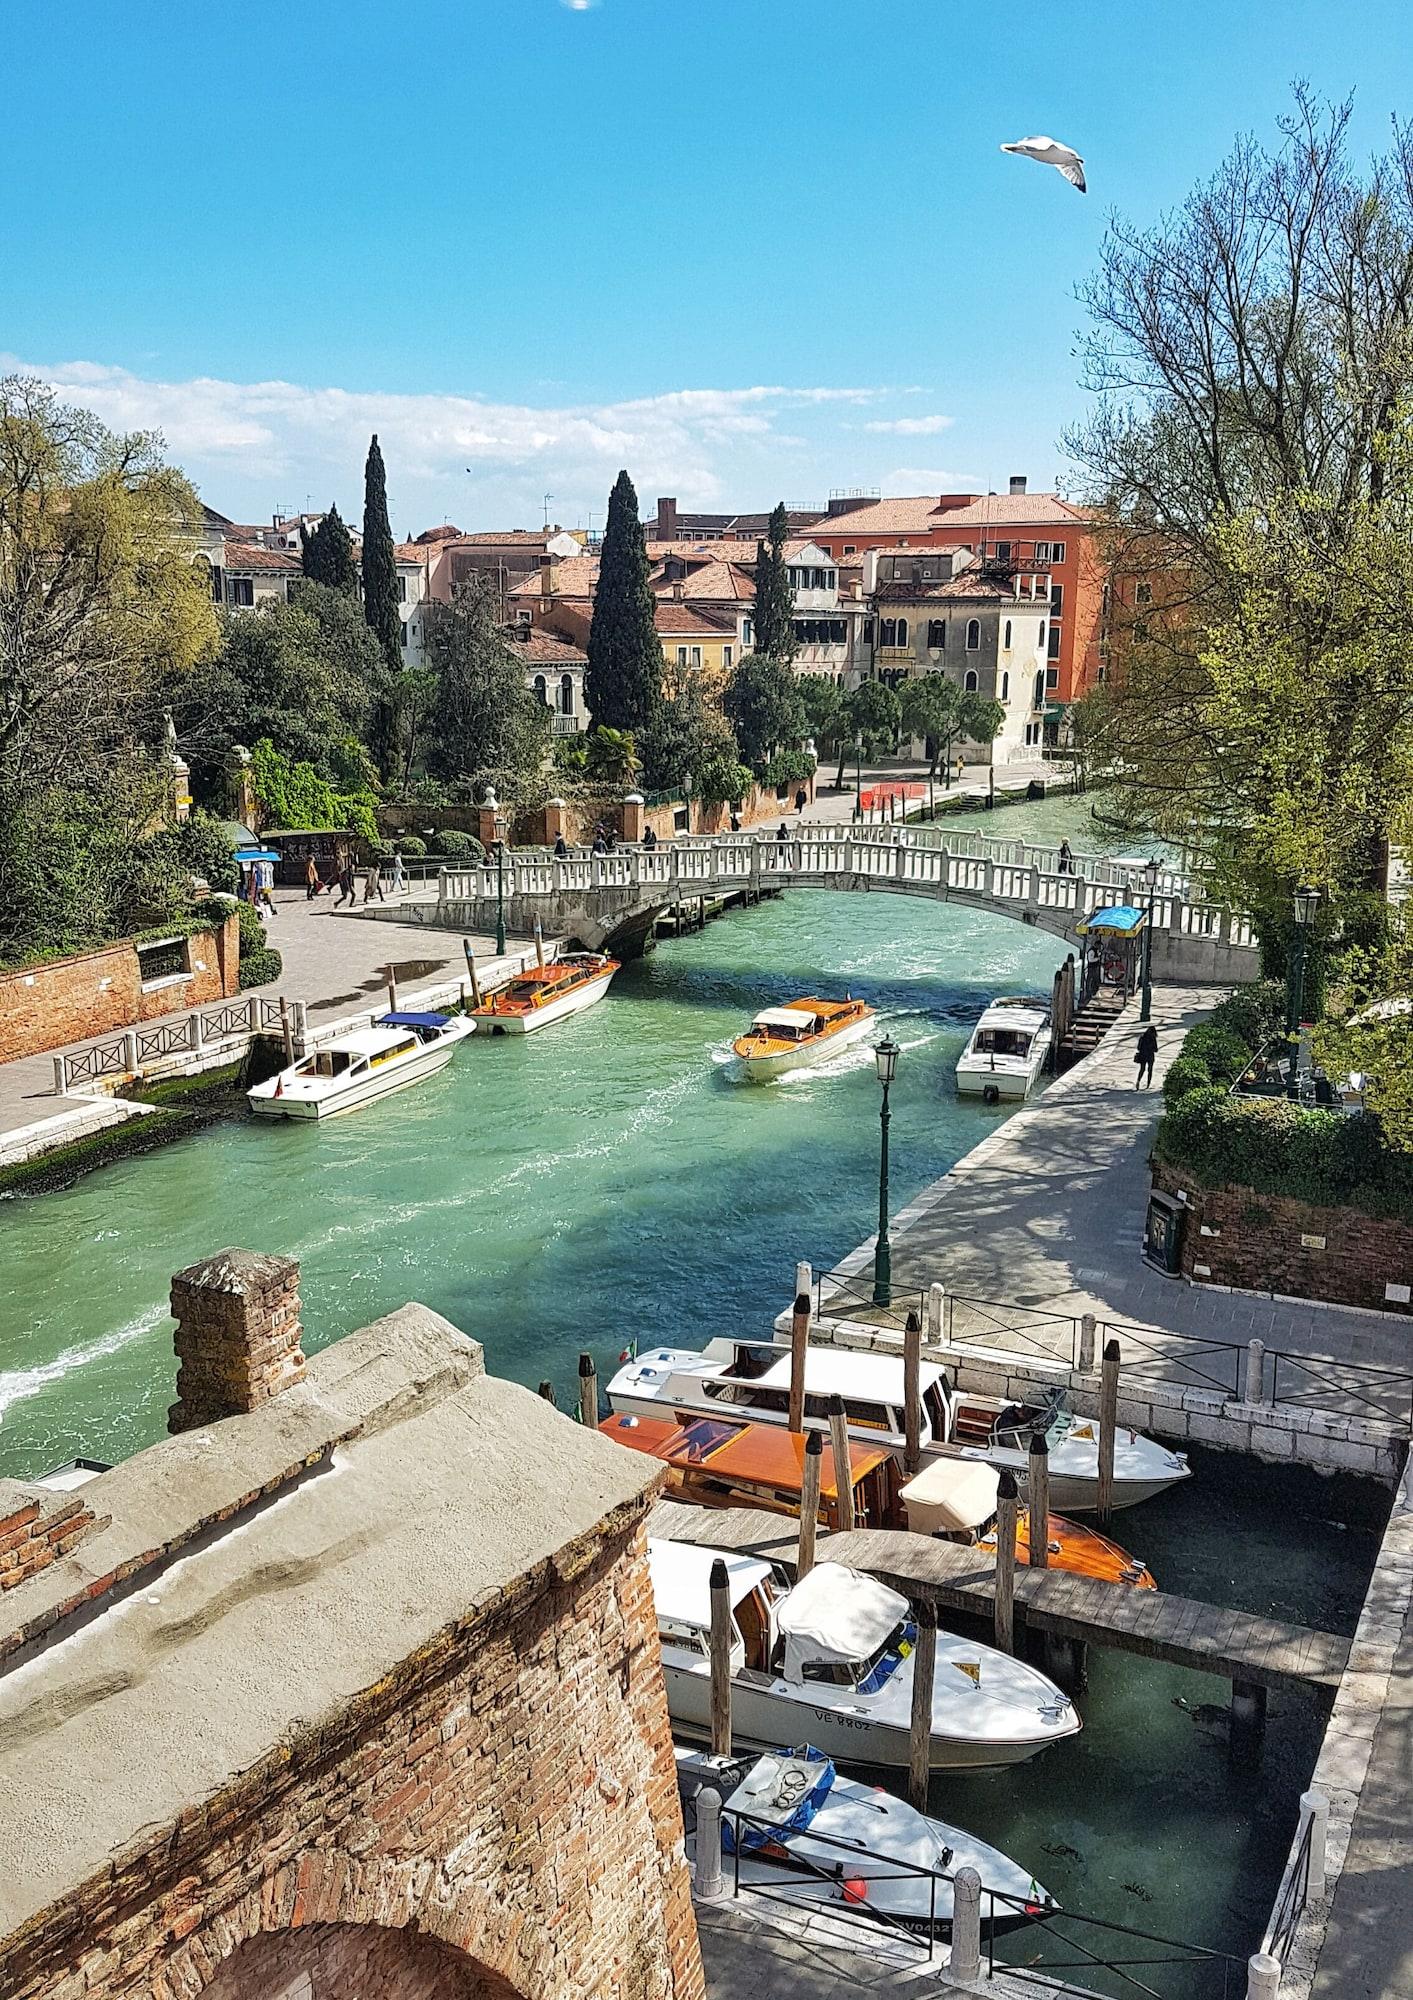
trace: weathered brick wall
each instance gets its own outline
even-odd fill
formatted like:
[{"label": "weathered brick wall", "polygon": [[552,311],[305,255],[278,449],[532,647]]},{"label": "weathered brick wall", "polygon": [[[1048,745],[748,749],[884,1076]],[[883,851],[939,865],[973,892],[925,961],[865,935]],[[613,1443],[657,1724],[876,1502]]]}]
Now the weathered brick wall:
[{"label": "weathered brick wall", "polygon": [[234,914],[217,930],[200,931],[186,941],[189,977],[178,984],[163,985],[144,994],[136,949],[125,941],[97,950],[0,975],[0,1063],[130,1027],[169,1012],[215,1003],[237,992],[239,959],[238,920]]},{"label": "weathered brick wall", "polygon": [[306,1365],[301,1345],[300,1268],[296,1260],[230,1248],[173,1276],[170,1299],[175,1331],[178,1401],[169,1411],[168,1429],[173,1435],[249,1411],[303,1379]]},{"label": "weathered brick wall", "polygon": [[332,2000],[508,2000],[511,1990],[503,1984],[469,1972],[462,1954],[436,1940],[362,1924],[309,1924],[296,1933],[265,1934],[238,1948],[205,1989],[206,2000]]},{"label": "weathered brick wall", "polygon": [[[461,1992],[472,2000],[702,2000],[704,1987],[692,1915],[647,1563],[643,1502],[625,1510],[581,1552],[572,1577],[564,1556],[525,1577],[333,1719],[312,1723],[176,1826],[147,1828],[110,1865],[0,1944],[0,1994],[19,2000],[194,2000],[250,1939],[269,1933],[275,1942],[260,1948],[280,1972],[253,1990],[277,1992],[312,1969],[300,1935],[308,1926],[369,1925],[441,1941],[455,1950],[468,1985],[427,1984],[413,1962],[397,1991],[418,2000]],[[375,1977],[389,1977],[401,1939],[368,1944]],[[218,2000],[248,1988],[218,1984]],[[337,1990],[311,1985],[311,2000]]]},{"label": "weathered brick wall", "polygon": [[73,1549],[96,1519],[77,1495],[29,1490],[16,1482],[0,1481],[0,1591],[11,1590]]},{"label": "weathered brick wall", "polygon": [[1188,1197],[1180,1261],[1185,1274],[1196,1281],[1385,1310],[1410,1312],[1408,1299],[1388,1296],[1388,1287],[1413,1287],[1413,1224],[1371,1217],[1351,1209],[1321,1207],[1240,1187],[1205,1188],[1184,1173],[1154,1162],[1153,1185],[1164,1193]]}]

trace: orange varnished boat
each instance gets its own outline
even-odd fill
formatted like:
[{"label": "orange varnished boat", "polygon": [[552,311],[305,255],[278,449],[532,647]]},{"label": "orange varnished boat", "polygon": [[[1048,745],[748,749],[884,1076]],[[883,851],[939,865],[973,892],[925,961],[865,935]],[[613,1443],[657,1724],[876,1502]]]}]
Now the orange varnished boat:
[{"label": "orange varnished boat", "polygon": [[868,1033],[875,1016],[874,1010],[858,999],[835,1001],[806,996],[757,1013],[749,1029],[731,1044],[749,1079],[760,1081],[821,1060]]},{"label": "orange varnished boat", "polygon": [[621,968],[618,961],[599,953],[568,954],[547,963],[524,968],[506,987],[470,1011],[478,1033],[529,1033],[594,1004],[603,997],[614,974]]},{"label": "orange varnished boat", "polygon": [[[600,1422],[600,1432],[669,1466],[668,1490],[683,1500],[707,1507],[747,1506],[796,1517],[800,1513],[805,1437],[775,1426],[700,1417],[685,1422],[616,1413]],[[995,1556],[995,1470],[977,1460],[948,1461],[958,1476],[944,1499],[934,1465],[908,1488],[900,1487],[896,1460],[890,1450],[854,1440],[849,1445],[855,1526],[929,1532]],[[1156,1588],[1151,1573],[1112,1540],[1053,1513],[1049,1516],[1048,1565],[1055,1569],[1146,1589]],[[833,1532],[840,1527],[839,1486],[830,1442],[826,1436],[821,1460],[820,1523]],[[1018,1560],[1029,1561],[1029,1513],[1020,1512],[1017,1539]]]}]

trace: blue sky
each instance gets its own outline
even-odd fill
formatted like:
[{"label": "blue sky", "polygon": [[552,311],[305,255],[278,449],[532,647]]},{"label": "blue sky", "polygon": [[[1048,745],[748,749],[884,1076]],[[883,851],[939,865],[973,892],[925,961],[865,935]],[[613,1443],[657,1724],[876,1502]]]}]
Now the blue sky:
[{"label": "blue sky", "polygon": [[[1108,212],[1151,218],[1215,165],[1242,128],[1270,134],[1296,74],[1331,96],[1356,91],[1356,149],[1383,145],[1391,112],[1413,110],[1413,11],[1404,0],[1099,0],[1006,9],[938,0],[720,0],[703,8],[668,0],[461,0],[424,10],[380,0],[312,0],[223,12],[165,0],[0,0],[7,78],[0,156],[0,357],[50,377],[116,425],[158,425],[211,504],[244,520],[334,499],[356,512],[368,431],[381,432],[397,533],[449,517],[465,528],[539,521],[598,522],[618,464],[632,472],[646,510],[659,492],[705,508],[819,500],[841,486],[900,492],[1001,485],[1017,471],[1046,486],[1064,469],[1059,434],[1085,407],[1076,382],[1077,282],[1093,266]],[[1034,131],[1062,137],[1086,156],[1090,194],[997,147]]]}]

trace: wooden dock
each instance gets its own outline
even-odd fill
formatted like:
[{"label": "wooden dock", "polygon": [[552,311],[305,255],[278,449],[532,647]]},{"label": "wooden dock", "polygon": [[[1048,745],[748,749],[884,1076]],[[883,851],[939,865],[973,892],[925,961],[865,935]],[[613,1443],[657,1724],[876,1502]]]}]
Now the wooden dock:
[{"label": "wooden dock", "polygon": [[[1142,1591],[1057,1570],[1034,1570],[1017,1567],[1014,1592],[1017,1614],[1032,1628],[1062,1638],[1154,1658],[1254,1688],[1286,1690],[1336,1689],[1349,1660],[1349,1639],[1158,1591]],[[913,1601],[991,1622],[994,1616],[995,1566],[972,1549],[903,1531],[858,1530],[818,1538],[817,1557],[872,1574]],[[649,1524],[652,1535],[761,1555],[793,1572],[798,1534],[797,1520],[755,1510],[699,1508],[676,1502],[658,1502]]]}]

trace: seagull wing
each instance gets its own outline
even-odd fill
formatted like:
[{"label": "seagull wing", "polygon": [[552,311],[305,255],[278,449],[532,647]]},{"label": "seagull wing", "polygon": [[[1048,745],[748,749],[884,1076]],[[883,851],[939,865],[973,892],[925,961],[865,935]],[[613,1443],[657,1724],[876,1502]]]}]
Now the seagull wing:
[{"label": "seagull wing", "polygon": [[1055,141],[1042,135],[1025,137],[1016,142],[1002,144],[1000,150],[1030,157],[1041,157],[1054,147]]},{"label": "seagull wing", "polygon": [[1087,186],[1083,168],[1083,162],[1080,156],[1071,154],[1069,158],[1057,160],[1053,162],[1059,172],[1082,194],[1087,192]]}]

